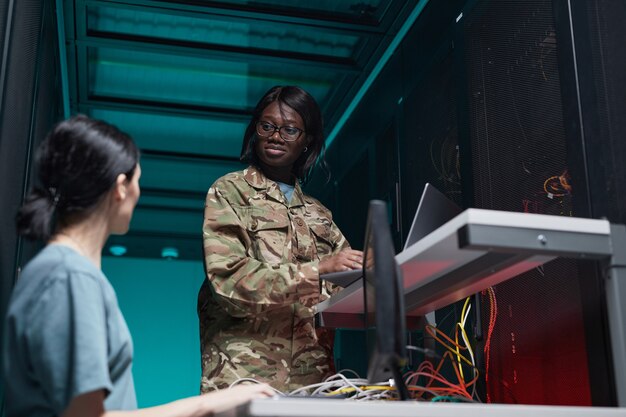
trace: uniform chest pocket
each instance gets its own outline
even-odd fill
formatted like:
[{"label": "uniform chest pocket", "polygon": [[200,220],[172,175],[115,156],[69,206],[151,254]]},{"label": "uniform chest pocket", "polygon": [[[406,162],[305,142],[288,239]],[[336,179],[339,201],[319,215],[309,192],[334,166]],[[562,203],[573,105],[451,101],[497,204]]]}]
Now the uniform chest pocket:
[{"label": "uniform chest pocket", "polygon": [[276,264],[280,263],[284,260],[284,255],[289,226],[289,220],[286,213],[264,208],[252,207],[248,207],[242,217],[247,231],[250,237],[255,258],[261,261]]},{"label": "uniform chest pocket", "polygon": [[331,229],[331,224],[329,220],[325,219],[316,219],[310,222],[309,226],[312,233],[315,238],[315,241],[317,252],[318,257],[332,253],[334,246]]}]

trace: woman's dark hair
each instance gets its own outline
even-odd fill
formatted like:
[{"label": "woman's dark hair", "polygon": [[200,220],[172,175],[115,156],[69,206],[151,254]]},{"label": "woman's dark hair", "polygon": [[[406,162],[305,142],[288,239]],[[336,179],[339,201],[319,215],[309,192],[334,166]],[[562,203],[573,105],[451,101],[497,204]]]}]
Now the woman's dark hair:
[{"label": "woman's dark hair", "polygon": [[255,107],[252,118],[245,131],[240,158],[241,161],[259,166],[259,161],[255,151],[255,144],[257,139],[256,130],[256,124],[266,107],[274,102],[278,102],[280,107],[286,106],[297,112],[303,120],[305,133],[310,140],[307,151],[302,153],[293,165],[292,172],[301,182],[306,183],[318,157],[322,154],[322,162],[324,166],[323,155],[324,147],[323,122],[320,109],[316,101],[309,93],[297,86],[274,86],[266,92]]},{"label": "woman's dark hair", "polygon": [[56,125],[39,146],[36,156],[36,164],[38,183],[29,193],[24,204],[18,212],[16,219],[18,233],[30,239],[47,240],[54,231],[55,222],[65,226],[86,215],[95,208],[102,198],[114,185],[118,176],[124,173],[128,179],[132,178],[139,160],[139,151],[130,136],[104,121],[95,120],[83,115],[77,115]]}]

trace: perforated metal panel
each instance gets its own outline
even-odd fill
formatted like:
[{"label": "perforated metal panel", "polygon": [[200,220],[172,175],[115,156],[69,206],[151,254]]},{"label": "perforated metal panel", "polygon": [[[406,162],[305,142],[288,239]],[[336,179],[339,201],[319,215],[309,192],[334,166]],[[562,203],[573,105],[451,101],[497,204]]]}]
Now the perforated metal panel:
[{"label": "perforated metal panel", "polygon": [[[623,41],[626,37],[626,27],[623,20],[626,15],[626,3],[619,1],[603,0],[585,1],[586,22],[588,26],[590,41],[589,56],[592,79],[582,81],[589,83],[589,87],[595,89],[595,101],[597,109],[587,109],[588,112],[597,112],[597,130],[587,138],[589,145],[588,155],[590,159],[603,161],[602,165],[590,163],[591,187],[590,191],[594,217],[605,217],[616,223],[626,224],[626,166],[623,162],[626,158],[626,119],[624,115],[626,111],[626,53],[623,47]],[[594,174],[601,178],[593,178]]]},{"label": "perforated metal panel", "polygon": [[24,189],[26,159],[28,154],[31,123],[29,110],[33,104],[34,83],[39,42],[39,34],[41,23],[42,2],[37,0],[12,3],[12,15],[8,16],[7,24],[10,29],[6,59],[2,64],[5,69],[4,94],[0,109],[2,120],[0,125],[0,193],[2,200],[0,207],[0,252],[1,281],[3,286],[2,297],[2,314],[5,308],[16,273],[16,259],[18,240],[15,232],[14,217],[22,201]]},{"label": "perforated metal panel", "polygon": [[1,203],[0,208],[0,316],[3,318],[22,254],[26,259],[35,248],[24,244],[16,236],[14,219],[28,186],[34,147],[42,138],[59,116],[58,60],[53,2],[45,2],[41,0],[4,1],[0,7],[0,17],[8,19],[2,23],[2,37],[5,42],[0,44],[6,46],[6,60],[2,61],[4,79],[0,80],[3,86],[2,101],[0,105],[0,186]]},{"label": "perforated metal panel", "polygon": [[[557,51],[558,45],[551,1],[501,1],[481,1],[466,19],[465,32],[468,78],[473,179],[475,206],[482,208],[572,216],[572,197],[576,192],[576,186],[571,184],[567,163],[567,151]],[[509,403],[591,405],[591,399],[581,282],[588,278],[574,261],[559,260],[494,287],[495,305],[490,297],[484,295],[482,317],[488,352],[485,363],[488,401]],[[490,310],[497,307],[495,326],[489,331]],[[555,384],[556,377],[565,384]]]},{"label": "perforated metal panel", "polygon": [[435,57],[422,74],[417,74],[421,81],[407,99],[407,108],[411,108],[411,116],[407,121],[406,143],[403,152],[406,158],[403,175],[409,183],[403,193],[404,230],[408,233],[412,220],[411,214],[417,209],[421,191],[416,184],[429,182],[460,206],[462,206],[460,156],[458,145],[458,95],[453,52],[449,41],[443,45],[445,55],[441,58]]}]

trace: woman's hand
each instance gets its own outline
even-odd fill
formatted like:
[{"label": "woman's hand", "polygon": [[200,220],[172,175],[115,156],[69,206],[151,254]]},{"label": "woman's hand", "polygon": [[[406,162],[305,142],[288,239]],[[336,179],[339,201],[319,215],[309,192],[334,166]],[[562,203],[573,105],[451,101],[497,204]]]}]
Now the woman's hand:
[{"label": "woman's hand", "polygon": [[271,387],[265,384],[256,384],[252,385],[239,385],[232,388],[212,392],[175,401],[159,406],[129,411],[104,411],[105,390],[97,390],[74,397],[61,417],[175,417],[186,417],[209,416],[232,409],[251,400],[270,397],[277,393]]},{"label": "woman's hand", "polygon": [[253,385],[240,385],[227,389],[217,391],[206,394],[200,396],[211,411],[211,415],[228,410],[254,399],[266,398],[277,394],[272,388],[265,384],[255,384]]},{"label": "woman's hand", "polygon": [[364,252],[352,249],[346,249],[334,255],[323,258],[318,265],[320,275],[326,273],[342,271],[353,269],[358,269],[362,268],[363,257],[363,253]]}]

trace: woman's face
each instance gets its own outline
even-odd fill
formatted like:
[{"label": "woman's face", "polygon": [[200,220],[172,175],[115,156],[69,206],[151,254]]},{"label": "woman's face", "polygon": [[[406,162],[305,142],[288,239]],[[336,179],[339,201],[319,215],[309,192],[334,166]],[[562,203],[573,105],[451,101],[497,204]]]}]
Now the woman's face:
[{"label": "woman's face", "polygon": [[259,118],[259,122],[266,122],[279,128],[285,127],[299,128],[303,133],[294,141],[286,141],[281,137],[279,132],[275,131],[268,137],[264,137],[257,135],[257,140],[255,146],[255,151],[264,172],[269,178],[283,182],[291,182],[291,174],[293,165],[300,156],[309,142],[305,129],[304,123],[301,117],[296,111],[285,105],[280,106],[278,102],[273,102],[265,108]]}]

